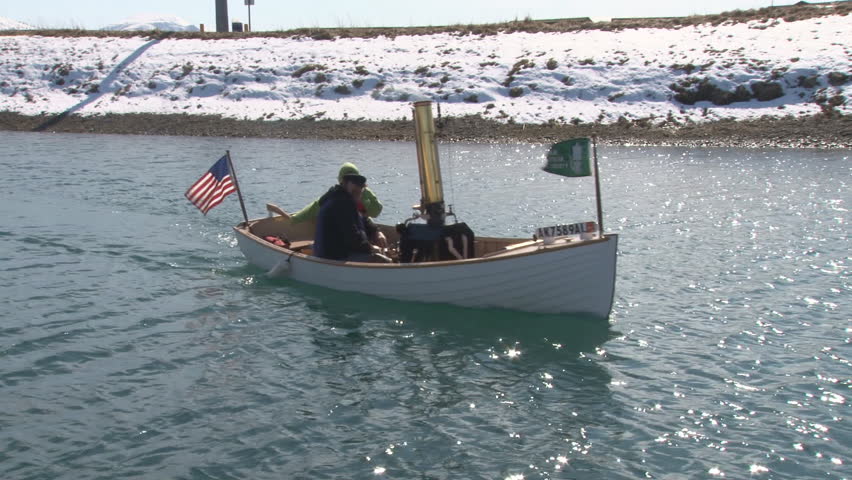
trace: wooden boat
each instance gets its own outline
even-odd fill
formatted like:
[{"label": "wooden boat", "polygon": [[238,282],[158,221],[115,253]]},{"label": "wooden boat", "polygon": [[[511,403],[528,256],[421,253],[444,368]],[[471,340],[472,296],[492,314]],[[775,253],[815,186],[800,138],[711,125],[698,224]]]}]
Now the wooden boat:
[{"label": "wooden boat", "polygon": [[[337,290],[358,292],[375,296],[413,302],[444,303],[468,307],[490,307],[531,312],[583,314],[604,318],[609,316],[613,302],[616,268],[617,235],[601,233],[600,202],[598,223],[590,222],[541,229],[533,239],[477,237],[463,224],[446,225],[437,150],[434,141],[434,127],[430,102],[417,102],[414,107],[421,188],[420,214],[398,226],[378,225],[392,247],[389,253],[394,263],[367,263],[329,260],[312,256],[312,247],[315,224],[311,222],[295,224],[282,215],[242,222],[234,228],[240,249],[250,263],[264,269],[270,276],[280,276]],[[418,253],[418,247],[428,251],[426,256]],[[270,239],[287,239],[277,245]],[[276,207],[268,205],[270,212],[276,211]],[[426,224],[414,222],[426,219]]]}]

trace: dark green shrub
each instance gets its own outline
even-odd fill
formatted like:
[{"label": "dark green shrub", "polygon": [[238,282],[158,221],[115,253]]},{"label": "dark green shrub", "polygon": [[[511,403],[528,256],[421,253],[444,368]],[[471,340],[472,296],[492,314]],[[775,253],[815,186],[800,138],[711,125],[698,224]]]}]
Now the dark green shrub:
[{"label": "dark green shrub", "polygon": [[849,79],[849,75],[845,74],[841,72],[830,72],[827,76],[828,81],[830,85],[835,86],[839,86],[845,84]]},{"label": "dark green shrub", "polygon": [[783,88],[780,83],[774,82],[763,82],[759,81],[757,82],[753,82],[750,86],[755,98],[760,101],[771,101],[784,95]]},{"label": "dark green shrub", "polygon": [[535,63],[527,59],[522,59],[514,64],[511,70],[509,71],[508,76],[512,76],[521,71],[522,69],[534,67]]},{"label": "dark green shrub", "polygon": [[813,89],[820,85],[819,81],[819,77],[816,75],[812,75],[810,76],[799,76],[797,80],[798,81],[797,86],[803,88]]},{"label": "dark green shrub", "polygon": [[296,78],[300,78],[304,74],[316,70],[323,70],[326,68],[317,64],[308,64],[298,69],[292,73],[292,77]]}]

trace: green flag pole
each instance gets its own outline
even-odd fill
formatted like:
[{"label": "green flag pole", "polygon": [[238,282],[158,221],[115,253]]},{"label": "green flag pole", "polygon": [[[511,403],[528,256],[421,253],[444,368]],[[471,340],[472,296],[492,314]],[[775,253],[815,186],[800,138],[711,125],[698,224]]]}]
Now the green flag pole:
[{"label": "green flag pole", "polygon": [[598,221],[598,229],[599,237],[603,237],[603,229],[604,231],[603,223],[602,208],[599,176],[598,161],[596,143],[596,136],[592,136],[592,141],[593,147],[594,169],[595,185],[597,209]]},{"label": "green flag pole", "polygon": [[[597,151],[596,136],[592,136],[591,140],[587,137],[564,140],[553,145],[548,152],[546,165],[541,168],[546,172],[569,177],[584,177],[594,175],[595,181],[595,190],[598,221],[598,236],[603,237],[603,221]],[[594,166],[590,165],[590,157],[594,157]]]}]

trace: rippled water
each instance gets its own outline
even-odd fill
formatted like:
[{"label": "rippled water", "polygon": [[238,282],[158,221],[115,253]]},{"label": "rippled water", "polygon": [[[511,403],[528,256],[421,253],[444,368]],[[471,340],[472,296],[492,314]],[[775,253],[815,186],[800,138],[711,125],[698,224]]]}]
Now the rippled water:
[{"label": "rippled water", "polygon": [[[0,133],[3,147],[0,251],[0,479],[153,478],[207,479],[322,478],[525,479],[538,478],[849,478],[852,459],[849,276],[850,151],[750,150],[600,147],[605,229],[621,233],[615,305],[610,321],[394,302],[269,279],[243,261],[230,227],[242,217],[234,195],[204,218],[181,195],[227,148],[232,152],[251,217],[263,216],[267,200],[293,211],[326,189],[343,161],[356,161],[386,206],[381,220],[392,224],[405,218],[419,198],[413,145],[405,143],[287,141]],[[441,148],[446,197],[477,234],[530,236],[536,226],[595,219],[591,179],[561,179],[542,172],[544,146],[456,145]]]}]

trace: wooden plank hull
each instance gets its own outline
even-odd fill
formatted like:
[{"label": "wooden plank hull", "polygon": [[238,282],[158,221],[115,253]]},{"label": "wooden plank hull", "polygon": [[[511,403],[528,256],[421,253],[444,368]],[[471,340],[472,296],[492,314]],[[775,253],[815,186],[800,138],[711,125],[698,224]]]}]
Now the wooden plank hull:
[{"label": "wooden plank hull", "polygon": [[286,277],[302,282],[338,290],[356,292],[405,301],[452,304],[467,307],[502,308],[529,312],[585,314],[607,319],[613,301],[616,267],[617,235],[606,235],[602,238],[580,242],[556,242],[548,246],[538,242],[480,258],[452,261],[409,264],[372,264],[324,260],[274,245],[251,233],[243,227],[235,227],[239,246],[249,262],[267,271],[270,275]]}]

